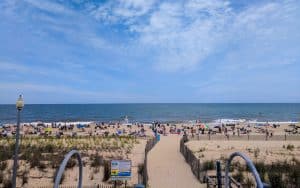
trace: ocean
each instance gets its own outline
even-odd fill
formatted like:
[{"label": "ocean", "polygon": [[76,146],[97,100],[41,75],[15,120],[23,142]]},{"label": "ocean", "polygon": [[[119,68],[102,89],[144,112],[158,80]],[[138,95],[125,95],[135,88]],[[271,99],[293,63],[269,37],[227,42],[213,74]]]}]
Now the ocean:
[{"label": "ocean", "polygon": [[[158,103],[156,104],[30,104],[26,105],[22,111],[22,122],[28,122],[41,121],[46,122],[69,121],[94,121],[105,122],[122,120],[126,115],[133,122],[150,122],[154,121],[171,122],[179,122],[199,119],[204,122],[212,122],[221,119],[243,119],[255,121],[277,121],[279,122],[294,121],[300,122],[300,103],[256,103],[258,104],[250,103],[233,103],[229,104],[223,103],[213,103],[177,104]],[[0,105],[0,124],[11,123],[16,123],[16,109],[14,105]]]}]

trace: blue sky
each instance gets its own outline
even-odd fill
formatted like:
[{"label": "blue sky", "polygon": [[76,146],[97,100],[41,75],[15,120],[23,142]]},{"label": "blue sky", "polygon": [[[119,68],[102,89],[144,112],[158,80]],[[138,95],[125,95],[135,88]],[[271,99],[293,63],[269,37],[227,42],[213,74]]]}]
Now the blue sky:
[{"label": "blue sky", "polygon": [[300,0],[273,1],[269,0],[164,0],[120,0],[106,1],[76,0],[70,1],[56,0],[1,0],[0,5],[0,103],[14,103],[19,93],[24,95],[26,103],[101,103],[146,102],[300,102]]}]

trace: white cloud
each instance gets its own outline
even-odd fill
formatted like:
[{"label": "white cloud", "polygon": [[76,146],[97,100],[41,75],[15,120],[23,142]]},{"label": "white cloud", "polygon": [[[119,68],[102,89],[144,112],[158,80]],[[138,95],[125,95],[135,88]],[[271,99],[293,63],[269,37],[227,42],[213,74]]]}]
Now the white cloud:
[{"label": "white cloud", "polygon": [[[111,37],[104,37],[102,34],[101,25],[97,23],[94,19],[89,16],[82,11],[76,11],[72,9],[65,4],[46,0],[41,1],[37,0],[28,0],[20,2],[15,2],[15,0],[0,1],[0,7],[1,9],[0,16],[4,16],[2,24],[7,24],[12,27],[19,27],[19,31],[12,31],[10,35],[15,35],[21,33],[24,39],[10,44],[10,46],[27,43],[26,51],[30,54],[35,54],[37,50],[45,53],[39,55],[46,59],[53,59],[53,63],[57,62],[62,65],[64,61],[60,59],[68,55],[68,53],[74,46],[78,46],[78,49],[83,48],[94,51],[97,57],[97,52],[117,54],[121,56],[124,55],[121,44],[119,43],[111,42]],[[81,62],[82,68],[87,64],[92,64],[92,62]],[[78,51],[74,50],[75,55],[78,55]],[[7,29],[3,28],[3,32],[5,33]],[[97,63],[101,62],[99,59]],[[117,41],[116,39],[112,39],[112,40]],[[108,63],[107,66],[111,66]]]},{"label": "white cloud", "polygon": [[[70,41],[85,45],[100,50],[106,50],[121,55],[141,54],[147,56],[147,52],[151,52],[152,66],[158,70],[169,71],[192,70],[207,61],[211,56],[222,53],[224,61],[228,61],[228,66],[256,68],[262,65],[283,64],[293,64],[299,59],[300,25],[298,20],[300,9],[299,1],[293,0],[275,1],[260,3],[249,3],[248,7],[238,11],[231,4],[229,0],[208,0],[163,1],[151,0],[147,1],[139,0],[126,0],[108,1],[99,5],[93,5],[85,6],[91,15],[100,20],[99,25],[103,25],[103,21],[107,23],[121,25],[122,33],[124,25],[133,35],[132,40],[125,38],[125,44],[118,44],[118,40],[111,41],[100,34],[92,24],[96,24],[79,11],[75,11],[61,4],[48,1],[25,0],[30,4],[39,9],[54,13],[67,14],[72,14],[73,16],[59,20],[54,19],[46,15],[37,16],[45,23],[46,30],[61,32]],[[234,65],[229,64],[234,61]]]},{"label": "white cloud", "polygon": [[141,16],[143,16],[148,13],[152,9],[155,4],[156,0],[146,0],[148,1],[142,0],[118,0],[114,1],[109,1],[103,5],[103,4],[97,7],[93,6],[91,9],[91,14],[96,18],[103,21],[107,22],[111,22],[126,21],[127,23],[131,23],[132,22],[136,19]]},{"label": "white cloud", "polygon": [[[158,10],[152,13],[151,17],[149,19],[149,24],[137,26],[134,29],[140,33],[140,41],[143,45],[158,49],[156,62],[155,64],[156,68],[169,71],[175,71],[185,69],[192,69],[201,62],[203,62],[211,53],[215,52],[218,45],[225,40],[226,34],[225,27],[230,15],[227,10],[227,3],[219,4],[215,4],[205,3],[200,6],[196,6],[195,4],[191,4],[191,1],[187,1],[186,5],[182,5],[177,3],[165,3],[161,4]],[[211,12],[214,16],[209,15]]]},{"label": "white cloud", "polygon": [[52,1],[44,0],[43,1],[39,0],[26,0],[24,1],[35,7],[41,10],[42,10],[53,13],[66,14],[73,14],[73,11],[72,11],[64,6],[60,4],[56,3]]},{"label": "white cloud", "polygon": [[277,66],[293,64],[297,62],[300,57],[299,51],[300,49],[300,37],[299,33],[300,25],[299,19],[300,15],[300,3],[296,1],[284,1],[280,2],[273,2],[256,7],[252,7],[237,15],[233,24],[232,37],[234,44],[237,44],[239,48],[227,52],[225,59],[228,63],[228,66],[232,68],[244,68],[248,69],[265,68],[272,66]]},{"label": "white cloud", "polygon": [[[173,1],[144,4],[134,4],[129,0],[127,5],[123,3],[111,3],[108,5],[100,6],[97,12],[101,14],[98,18],[106,19],[112,23],[121,22],[127,26],[131,32],[137,34],[136,45],[155,53],[152,54],[155,68],[159,70],[169,71],[190,70],[202,64],[211,56],[221,51],[226,59],[230,56],[238,64],[244,62],[250,67],[256,67],[256,65],[260,65],[265,61],[270,64],[289,64],[294,62],[299,57],[298,53],[300,40],[298,32],[300,28],[298,19],[300,10],[299,1],[293,0],[249,4],[245,9],[237,11],[231,6],[230,1],[216,0],[188,0],[184,1]],[[136,12],[135,8],[141,6],[146,7],[139,13]],[[232,49],[233,46],[242,49]],[[123,9],[127,11],[117,11]]]},{"label": "white cloud", "polygon": [[[119,8],[115,8],[110,1],[110,6],[105,5],[100,7],[97,12],[101,14],[95,16],[98,18],[103,18],[113,23],[119,21],[125,20],[123,23],[128,25],[130,31],[139,35],[135,45],[139,46],[144,49],[148,49],[154,53],[154,67],[159,70],[172,71],[176,71],[184,69],[192,69],[207,58],[211,53],[215,52],[218,45],[225,40],[226,35],[225,30],[226,24],[229,20],[231,14],[228,1],[215,0],[210,2],[203,0],[190,0],[182,2],[161,2],[157,5],[151,1],[152,3],[144,4],[139,1],[131,1],[126,4],[122,3],[115,5]],[[141,12],[136,12],[135,7],[143,7]],[[127,10],[123,12],[117,10]]]}]

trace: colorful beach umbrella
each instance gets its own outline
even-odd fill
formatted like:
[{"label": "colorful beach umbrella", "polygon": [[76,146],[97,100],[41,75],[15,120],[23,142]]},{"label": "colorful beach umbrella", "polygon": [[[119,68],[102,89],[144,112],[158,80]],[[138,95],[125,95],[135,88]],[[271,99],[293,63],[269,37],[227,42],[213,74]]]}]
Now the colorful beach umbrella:
[{"label": "colorful beach umbrella", "polygon": [[44,129],[46,130],[44,131],[48,132],[52,132],[52,128],[49,127]]},{"label": "colorful beach umbrella", "polygon": [[201,123],[200,128],[204,129],[207,128],[208,130],[209,126],[208,125],[202,124]]}]

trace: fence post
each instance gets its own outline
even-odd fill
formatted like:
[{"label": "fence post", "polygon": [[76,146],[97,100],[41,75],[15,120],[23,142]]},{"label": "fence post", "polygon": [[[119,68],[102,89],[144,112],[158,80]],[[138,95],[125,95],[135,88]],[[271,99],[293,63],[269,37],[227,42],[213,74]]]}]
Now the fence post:
[{"label": "fence post", "polygon": [[222,179],[221,168],[221,164],[219,160],[217,160],[216,163],[216,170],[217,182],[217,186],[218,188],[222,188]]},{"label": "fence post", "polygon": [[199,181],[200,179],[200,159],[197,159],[197,175]]},{"label": "fence post", "polygon": [[287,136],[285,132],[285,142],[287,140]]}]

